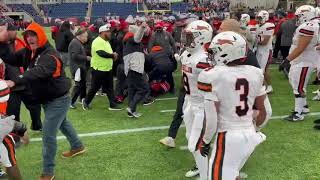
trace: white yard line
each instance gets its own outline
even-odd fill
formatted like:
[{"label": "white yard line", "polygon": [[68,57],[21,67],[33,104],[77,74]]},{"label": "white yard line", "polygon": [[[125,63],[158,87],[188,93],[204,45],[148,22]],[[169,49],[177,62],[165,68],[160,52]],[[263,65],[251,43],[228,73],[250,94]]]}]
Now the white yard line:
[{"label": "white yard line", "polygon": [[167,98],[159,98],[155,100],[157,101],[161,101],[174,100],[178,99],[178,97],[171,97]]},{"label": "white yard line", "polygon": [[[79,137],[91,137],[104,136],[116,134],[124,134],[140,132],[153,131],[160,130],[164,130],[169,129],[169,126],[156,126],[154,127],[148,127],[142,128],[130,129],[116,130],[110,131],[96,132],[79,134],[78,133]],[[33,142],[38,142],[42,141],[42,138],[31,138],[30,141]],[[305,116],[316,116],[320,115],[320,112],[316,112],[314,113],[310,113],[307,115]],[[287,116],[274,116],[269,119],[281,119]],[[66,139],[66,137],[64,136],[58,136],[57,139],[58,140]],[[181,125],[181,127],[186,127],[183,125]]]},{"label": "white yard line", "polygon": [[171,110],[162,110],[159,112],[164,113],[173,112],[177,111],[173,109]]}]

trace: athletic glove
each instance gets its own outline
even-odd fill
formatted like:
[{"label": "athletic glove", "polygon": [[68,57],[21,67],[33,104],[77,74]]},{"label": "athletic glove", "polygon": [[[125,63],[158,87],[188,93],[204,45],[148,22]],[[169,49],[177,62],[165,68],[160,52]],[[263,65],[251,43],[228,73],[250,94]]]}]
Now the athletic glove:
[{"label": "athletic glove", "polygon": [[203,157],[207,157],[209,153],[210,149],[210,143],[208,144],[206,144],[203,142],[200,147],[200,152]]},{"label": "athletic glove", "polygon": [[286,59],[279,65],[279,71],[282,71],[289,66],[290,66],[290,61]]}]

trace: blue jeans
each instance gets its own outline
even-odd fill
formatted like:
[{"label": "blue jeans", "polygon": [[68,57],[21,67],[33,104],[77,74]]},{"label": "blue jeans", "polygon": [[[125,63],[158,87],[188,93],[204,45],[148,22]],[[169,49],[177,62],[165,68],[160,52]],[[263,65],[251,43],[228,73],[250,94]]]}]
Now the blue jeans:
[{"label": "blue jeans", "polygon": [[71,123],[67,119],[67,113],[69,109],[70,103],[70,98],[67,94],[63,96],[55,99],[43,105],[45,115],[45,119],[43,123],[43,139],[42,137],[43,145],[42,149],[43,159],[43,175],[54,175],[55,159],[57,148],[57,136],[58,128],[65,135],[71,146],[71,149],[76,149],[82,147],[83,145]]}]

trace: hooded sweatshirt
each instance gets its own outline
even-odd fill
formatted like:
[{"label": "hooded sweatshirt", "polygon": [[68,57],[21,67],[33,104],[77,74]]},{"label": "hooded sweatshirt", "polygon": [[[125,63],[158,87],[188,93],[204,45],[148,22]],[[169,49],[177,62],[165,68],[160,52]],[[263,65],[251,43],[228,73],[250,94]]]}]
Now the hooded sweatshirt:
[{"label": "hooded sweatshirt", "polygon": [[40,25],[36,23],[32,23],[27,27],[26,31],[31,31],[37,34],[39,47],[35,52],[32,52],[29,45],[26,40],[26,36],[24,34],[24,38],[27,44],[27,47],[17,52],[15,59],[10,60],[6,62],[6,58],[4,61],[9,64],[20,67],[22,66],[24,68],[25,72],[16,79],[12,80],[18,85],[25,84],[29,84],[31,88],[32,94],[36,99],[37,103],[44,104],[57,98],[67,94],[71,86],[71,82],[69,78],[66,77],[63,66],[62,62],[58,53],[48,42],[44,29]]}]

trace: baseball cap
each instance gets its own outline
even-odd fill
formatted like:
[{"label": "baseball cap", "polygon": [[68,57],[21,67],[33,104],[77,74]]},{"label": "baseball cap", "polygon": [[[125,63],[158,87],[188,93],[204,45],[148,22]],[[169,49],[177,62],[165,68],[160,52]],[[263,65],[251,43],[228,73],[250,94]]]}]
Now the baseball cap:
[{"label": "baseball cap", "polygon": [[111,26],[108,22],[108,24],[106,24],[100,27],[99,29],[99,33],[109,31],[111,30]]}]

